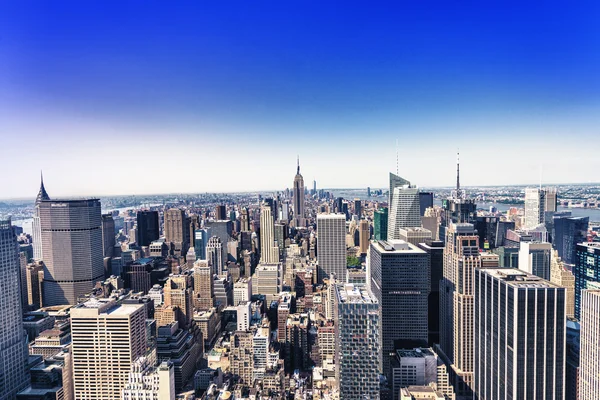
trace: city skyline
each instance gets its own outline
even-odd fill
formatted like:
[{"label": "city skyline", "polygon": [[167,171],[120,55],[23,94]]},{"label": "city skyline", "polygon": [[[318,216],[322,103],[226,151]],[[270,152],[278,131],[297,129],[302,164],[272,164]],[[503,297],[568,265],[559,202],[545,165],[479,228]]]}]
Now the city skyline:
[{"label": "city skyline", "polygon": [[[67,3],[31,8],[19,3],[9,4],[0,18],[0,87],[0,136],[7,151],[0,162],[2,170],[20,169],[19,174],[2,174],[0,181],[4,198],[25,197],[37,190],[33,177],[43,168],[57,196],[175,193],[192,184],[198,192],[251,191],[290,187],[289,174],[299,153],[306,182],[316,179],[319,187],[385,187],[386,172],[395,170],[395,143],[398,139],[401,166],[423,163],[438,167],[435,175],[420,167],[409,173],[419,187],[448,185],[454,178],[452,168],[456,146],[460,147],[465,167],[462,177],[465,185],[538,183],[542,164],[544,182],[570,182],[576,169],[578,182],[596,181],[598,141],[594,140],[600,120],[600,80],[595,72],[600,69],[600,56],[593,50],[598,36],[593,4],[579,3],[571,7],[526,8],[517,3],[474,7],[443,4],[370,8],[276,4],[264,10],[242,3],[234,7],[188,4],[176,9],[163,5],[140,7],[129,1],[122,6]],[[219,164],[224,177],[237,176],[240,165],[250,179],[226,179],[206,173],[200,180],[193,171]],[[379,161],[364,163],[351,174],[338,174],[341,165],[352,157]],[[151,162],[131,163],[126,160],[140,151]],[[151,189],[143,179],[126,179],[130,176],[153,176]],[[489,145],[499,157],[489,157]]]}]

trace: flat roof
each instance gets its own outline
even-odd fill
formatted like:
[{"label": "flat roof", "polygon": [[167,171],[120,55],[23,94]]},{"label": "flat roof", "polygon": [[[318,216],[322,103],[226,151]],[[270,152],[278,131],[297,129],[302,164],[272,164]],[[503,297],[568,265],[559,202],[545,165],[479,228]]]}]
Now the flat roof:
[{"label": "flat roof", "polygon": [[535,275],[533,275],[518,269],[508,268],[484,268],[479,270],[507,283],[507,285],[519,288],[563,288],[562,286],[556,285]]}]

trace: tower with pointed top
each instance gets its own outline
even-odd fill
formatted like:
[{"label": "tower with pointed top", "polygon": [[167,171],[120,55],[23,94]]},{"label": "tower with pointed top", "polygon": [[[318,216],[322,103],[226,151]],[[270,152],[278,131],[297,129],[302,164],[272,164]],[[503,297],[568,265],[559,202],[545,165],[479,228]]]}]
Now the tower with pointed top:
[{"label": "tower with pointed top", "polygon": [[33,249],[34,259],[39,260],[43,259],[42,253],[41,230],[40,220],[39,213],[39,206],[42,201],[47,200],[51,200],[44,186],[43,175],[41,171],[41,183],[40,187],[35,203],[35,207],[32,226],[33,240]]},{"label": "tower with pointed top", "polygon": [[298,156],[297,167],[297,174],[295,175],[293,189],[293,197],[294,215],[296,223],[296,226],[304,226],[304,199],[305,201],[304,194],[304,184],[303,177],[300,173],[299,157]]},{"label": "tower with pointed top", "polygon": [[459,154],[457,151],[457,166],[456,189],[452,191],[451,196],[447,199],[443,199],[442,204],[443,214],[440,229],[440,240],[445,241],[447,231],[452,223],[469,223],[474,224],[476,221],[476,205],[473,199],[466,199],[466,192],[460,187],[460,167]]}]

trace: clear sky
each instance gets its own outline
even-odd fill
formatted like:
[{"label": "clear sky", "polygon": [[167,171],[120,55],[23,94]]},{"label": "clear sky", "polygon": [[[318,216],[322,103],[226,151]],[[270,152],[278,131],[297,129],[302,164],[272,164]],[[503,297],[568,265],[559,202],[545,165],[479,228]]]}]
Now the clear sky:
[{"label": "clear sky", "polygon": [[24,1],[3,1],[0,20],[0,198],[36,196],[41,168],[50,195],[94,195],[283,189],[292,185],[297,153],[307,186],[316,178],[319,187],[385,187],[388,172],[396,169],[395,141],[399,141],[400,174],[420,186],[453,186],[456,147],[461,148],[461,182],[466,185],[538,183],[542,164],[544,182],[599,182],[600,174],[600,2],[446,1],[375,2],[265,1],[222,2],[194,1]]}]

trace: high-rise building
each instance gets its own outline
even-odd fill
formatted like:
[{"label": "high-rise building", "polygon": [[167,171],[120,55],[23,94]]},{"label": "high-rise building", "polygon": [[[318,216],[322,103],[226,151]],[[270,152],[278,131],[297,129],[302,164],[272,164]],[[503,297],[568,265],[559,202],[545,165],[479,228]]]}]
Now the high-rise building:
[{"label": "high-rise building", "polygon": [[190,222],[184,210],[176,208],[171,208],[164,213],[164,225],[165,241],[172,243],[174,255],[182,257],[186,254],[190,242],[189,233],[190,231],[189,226]]},{"label": "high-rise building", "polygon": [[[304,226],[304,218],[305,216],[304,209],[305,203],[304,205],[305,198],[304,193],[305,193],[303,177],[300,173],[299,159],[298,158],[297,173],[294,178],[293,189],[293,207],[294,215],[296,222],[296,226]],[[262,230],[262,223],[261,228]]]},{"label": "high-rise building", "polygon": [[581,317],[580,322],[581,326],[580,343],[579,394],[579,400],[593,400],[597,399],[600,392],[600,351],[598,340],[600,336],[600,290],[583,290],[580,295],[581,301]]},{"label": "high-rise building", "polygon": [[558,251],[558,254],[565,263],[570,264],[575,264],[577,252],[576,249],[577,244],[587,242],[587,233],[589,226],[589,217],[555,217],[553,220],[552,243],[554,248]]},{"label": "high-rise building", "polygon": [[373,231],[374,240],[387,240],[388,222],[388,208],[384,207],[374,211],[373,219],[374,221],[374,233]]},{"label": "high-rise building", "polygon": [[207,258],[206,249],[208,241],[211,236],[211,231],[209,227],[204,229],[196,229],[194,232],[194,249],[197,259],[205,260]]},{"label": "high-rise building", "polygon": [[362,216],[362,207],[361,200],[357,198],[355,199],[354,200],[354,215],[356,215],[360,220]]},{"label": "high-rise building", "polygon": [[133,364],[129,374],[128,381],[122,393],[122,400],[175,400],[175,388],[174,367],[172,362],[164,361],[155,367],[148,357],[139,357]]},{"label": "high-rise building", "polygon": [[252,383],[254,359],[253,350],[253,333],[248,331],[236,331],[233,336],[231,343],[230,368],[232,374],[243,384],[251,387]]},{"label": "high-rise building", "polygon": [[410,243],[416,246],[421,243],[425,243],[427,241],[432,239],[432,232],[426,228],[416,227],[408,227],[399,229],[398,236],[398,240],[402,240],[406,242]]},{"label": "high-rise building", "polygon": [[164,305],[178,308],[177,317],[179,325],[182,329],[189,329],[193,315],[193,307],[192,303],[193,297],[192,280],[192,276],[188,274],[183,274],[179,275],[170,275],[164,286]]},{"label": "high-rise building", "polygon": [[376,298],[365,288],[356,287],[351,284],[336,284],[334,290],[334,312],[336,339],[336,352],[335,369],[336,379],[339,384],[339,400],[360,399],[367,399],[378,400],[380,396],[380,384],[379,377],[381,370],[380,319],[379,305]]},{"label": "high-rise building", "polygon": [[212,270],[212,274],[221,274],[223,271],[225,260],[223,257],[223,244],[220,238],[216,236],[212,236],[209,240],[206,247],[207,259]]},{"label": "high-rise building", "polygon": [[474,356],[473,349],[473,322],[474,270],[482,266],[478,242],[479,238],[472,223],[459,223],[450,225],[446,235],[446,244],[444,252],[444,266],[443,277],[440,287],[440,355],[449,366],[453,385],[459,397],[472,397]]},{"label": "high-rise building", "polygon": [[421,227],[419,190],[415,186],[405,185],[394,188],[392,199],[389,210],[388,229],[388,239],[400,239],[399,232],[400,228],[413,227]]},{"label": "high-rise building", "polygon": [[271,208],[266,204],[261,205],[260,224],[260,232],[261,254],[260,259],[262,263],[275,263],[279,262],[279,248],[275,244],[275,237],[273,215],[272,217]]},{"label": "high-rise building", "polygon": [[0,399],[14,399],[17,392],[29,384],[29,377],[27,371],[28,356],[27,351],[27,342],[24,333],[22,314],[20,274],[18,244],[10,219],[6,220],[0,220],[0,277],[2,275],[0,297],[2,327],[0,331],[0,349],[2,356],[2,362],[0,362]]},{"label": "high-rise building", "polygon": [[248,210],[245,206],[241,209],[240,216],[240,222],[241,232],[249,232],[250,230],[249,219]]},{"label": "high-rise building", "polygon": [[474,326],[474,397],[480,400],[519,399],[565,399],[565,352],[566,334],[565,289],[540,278],[516,269],[481,268],[475,269]]},{"label": "high-rise building", "polygon": [[198,260],[194,265],[194,271],[193,275],[194,285],[194,306],[200,310],[208,310],[214,306],[214,291],[213,272],[207,260]]},{"label": "high-rise building", "polygon": [[283,276],[283,267],[281,263],[266,264],[262,263],[256,267],[252,280],[252,294],[256,295],[260,294],[266,296],[267,301],[270,302],[278,299],[279,292],[282,292]]},{"label": "high-rise building", "polygon": [[39,207],[42,243],[42,252],[44,263],[43,300],[44,306],[71,304],[76,304],[78,299],[91,291],[97,281],[103,280],[105,275],[102,250],[101,207],[99,200],[94,199],[84,200],[42,200]]},{"label": "high-rise building", "polygon": [[566,268],[565,264],[558,255],[557,251],[553,249],[552,253],[550,271],[550,282],[565,288],[566,317],[570,318],[574,318],[575,290],[575,279],[573,273]]},{"label": "high-rise building", "polygon": [[[546,211],[556,211],[557,194],[555,188],[546,189],[538,188],[525,188],[525,216],[524,229],[532,229],[545,222]],[[545,208],[550,206],[550,209]]]},{"label": "high-rise building", "polygon": [[317,236],[318,282],[322,283],[324,278],[328,278],[335,273],[337,282],[343,282],[346,278],[346,247],[345,243],[346,231],[346,219],[344,215],[340,214],[317,214]]},{"label": "high-rise building", "polygon": [[115,226],[112,214],[102,214],[102,226],[101,224],[102,234],[103,257],[113,257],[114,253],[114,248],[116,243],[115,236]]},{"label": "high-rise building", "polygon": [[519,269],[526,272],[540,277],[546,280],[550,280],[550,269],[552,248],[550,243],[530,242],[521,242],[519,250]]},{"label": "high-rise building", "polygon": [[160,235],[159,213],[156,211],[143,210],[137,212],[137,228],[138,242],[139,246],[149,246],[154,241],[159,239]]},{"label": "high-rise building", "polygon": [[424,243],[421,243],[417,246],[428,254],[431,280],[430,293],[428,299],[428,328],[429,332],[428,339],[428,344],[432,346],[440,343],[440,283],[443,277],[444,243],[437,240],[429,240]]},{"label": "high-rise building", "polygon": [[575,278],[575,318],[580,319],[581,291],[587,289],[600,290],[600,243],[594,243],[583,243],[576,246],[576,261],[572,271]]},{"label": "high-rise building", "polygon": [[175,388],[177,392],[182,391],[186,384],[193,376],[199,366],[203,351],[203,334],[200,329],[184,330],[180,328],[178,322],[174,322],[164,326],[158,327],[156,339],[156,353],[158,360],[169,360],[173,363],[174,369]]},{"label": "high-rise building", "polygon": [[434,204],[434,200],[433,199],[434,197],[432,192],[421,192],[419,193],[420,205],[420,216],[424,216],[426,208],[432,208]]},{"label": "high-rise building", "polygon": [[390,354],[393,354],[395,349],[409,347],[415,343],[426,346],[428,339],[428,298],[430,290],[430,265],[427,253],[414,245],[400,240],[389,240],[387,241],[373,241],[370,246],[368,268],[370,289],[379,304],[381,319],[381,339],[383,355],[383,371],[391,380],[390,369]]},{"label": "high-rise building", "polygon": [[550,188],[546,188],[545,191],[545,207],[544,205],[545,212],[548,212],[553,213],[557,211],[558,198],[557,193],[557,189],[556,187],[552,187]]},{"label": "high-rise building", "polygon": [[362,254],[366,254],[368,250],[369,246],[370,232],[370,227],[369,223],[365,218],[359,222],[359,241],[360,251]]},{"label": "high-rise building", "polygon": [[218,220],[226,220],[226,206],[224,205],[216,205],[215,208],[215,219]]},{"label": "high-rise building", "polygon": [[70,310],[72,344],[73,376],[75,399],[121,400],[121,390],[127,385],[129,372],[135,360],[146,353],[146,344],[145,306],[141,304],[117,304],[114,300],[94,298]]},{"label": "high-rise building", "polygon": [[41,175],[40,189],[36,198],[33,219],[32,225],[33,247],[33,258],[36,260],[42,260],[42,243],[41,228],[39,210],[40,202],[50,200],[49,196],[44,186],[43,179],[43,175]]}]

